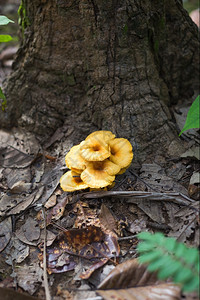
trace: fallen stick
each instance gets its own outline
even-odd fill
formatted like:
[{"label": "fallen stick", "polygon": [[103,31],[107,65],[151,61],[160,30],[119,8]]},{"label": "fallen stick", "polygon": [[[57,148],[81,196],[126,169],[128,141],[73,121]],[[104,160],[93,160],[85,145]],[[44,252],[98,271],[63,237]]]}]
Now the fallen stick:
[{"label": "fallen stick", "polygon": [[140,200],[164,201],[171,201],[178,204],[183,205],[189,205],[195,202],[196,201],[192,199],[181,193],[171,192],[164,193],[156,192],[135,191],[99,191],[95,192],[89,192],[78,195],[81,197],[79,198],[90,199],[94,199],[108,197],[117,197],[128,198],[132,198],[131,200],[135,201]]}]

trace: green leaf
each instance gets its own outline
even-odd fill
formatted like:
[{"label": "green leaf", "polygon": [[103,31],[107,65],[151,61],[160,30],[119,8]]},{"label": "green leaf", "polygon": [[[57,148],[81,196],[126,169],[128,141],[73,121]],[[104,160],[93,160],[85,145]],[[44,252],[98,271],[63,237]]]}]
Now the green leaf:
[{"label": "green leaf", "polygon": [[13,23],[15,22],[9,19],[5,16],[2,16],[1,14],[0,19],[0,25],[7,25],[9,23]]},{"label": "green leaf", "polygon": [[199,253],[197,249],[193,248],[188,248],[187,250],[187,254],[184,258],[184,260],[187,262],[185,263],[192,264],[196,263],[198,266],[199,254]]},{"label": "green leaf", "polygon": [[0,42],[8,42],[12,40],[12,37],[9,35],[0,35]]},{"label": "green leaf", "polygon": [[155,243],[148,241],[146,242],[141,242],[138,246],[138,250],[140,253],[150,251],[148,250],[153,250],[155,247]]},{"label": "green leaf", "polygon": [[200,128],[200,94],[195,100],[191,106],[188,112],[186,120],[184,127],[180,133],[179,132],[179,136],[185,131],[189,129],[198,128]]},{"label": "green leaf", "polygon": [[173,252],[177,244],[175,239],[171,237],[170,237],[166,239],[165,240],[165,247],[168,251]]},{"label": "green leaf", "polygon": [[6,100],[6,98],[0,86],[0,99]]},{"label": "green leaf", "polygon": [[137,249],[140,255],[138,259],[140,263],[144,263],[147,264],[147,268],[150,272],[153,271],[157,271],[158,277],[160,279],[165,279],[170,278],[176,283],[181,284],[184,291],[193,291],[198,290],[199,275],[199,253],[197,248],[190,248],[182,243],[178,243],[174,238],[170,237],[165,237],[163,234],[159,233],[152,234],[148,232],[143,232],[137,235],[140,240]]},{"label": "green leaf", "polygon": [[139,262],[142,263],[146,263],[151,261],[155,261],[154,260],[159,258],[162,254],[162,252],[158,250],[154,250],[153,252],[149,252],[141,255],[139,258]]},{"label": "green leaf", "polygon": [[173,279],[175,283],[179,283],[179,282],[183,283],[189,281],[192,277],[193,279],[194,275],[193,272],[189,269],[185,267],[182,267],[182,268],[181,272],[178,272],[175,274]]},{"label": "green leaf", "polygon": [[163,234],[162,234],[158,232],[153,235],[151,233],[147,232],[142,232],[138,234],[138,238],[145,241],[156,242],[154,241],[158,242],[159,241],[162,245],[163,239],[164,241],[164,238]]},{"label": "green leaf", "polygon": [[183,287],[183,291],[186,291],[191,292],[195,290],[199,291],[199,277],[197,276],[195,277],[194,277],[189,281],[185,283],[184,283]]},{"label": "green leaf", "polygon": [[5,111],[5,109],[7,105],[7,101],[5,96],[0,86],[0,99],[4,100],[3,101],[1,104],[2,111]]},{"label": "green leaf", "polygon": [[150,263],[148,267],[147,267],[149,271],[155,271],[160,269],[160,267],[161,269],[163,265],[169,264],[169,257],[168,257],[162,256],[164,257],[161,257]]},{"label": "green leaf", "polygon": [[175,275],[177,271],[179,271],[182,267],[181,263],[177,261],[173,261],[169,259],[168,263],[162,266],[162,267],[158,273],[158,277],[161,279],[165,279],[171,277],[173,275]]}]

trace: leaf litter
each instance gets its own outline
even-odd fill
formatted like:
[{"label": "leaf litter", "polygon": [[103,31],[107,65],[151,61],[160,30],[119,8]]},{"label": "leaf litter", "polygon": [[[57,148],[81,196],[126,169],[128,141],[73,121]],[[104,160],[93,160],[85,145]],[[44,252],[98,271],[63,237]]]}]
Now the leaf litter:
[{"label": "leaf litter", "polygon": [[[97,289],[100,282],[104,281],[111,269],[116,272],[118,267],[122,278],[128,274],[128,278],[148,278],[142,287],[137,283],[124,286],[110,286],[108,290],[98,290],[99,295],[106,299],[120,296],[124,299],[138,299],[139,295],[145,299],[158,299],[162,293],[164,299],[180,299],[180,290],[171,283],[150,281],[151,275],[145,276],[136,262],[132,263],[132,259],[136,254],[135,248],[137,241],[135,234],[143,230],[160,230],[170,236],[174,236],[186,243],[197,246],[199,236],[197,210],[198,212],[198,202],[188,196],[187,190],[192,173],[182,185],[182,180],[187,173],[189,163],[196,158],[192,153],[190,157],[182,157],[177,163],[171,162],[166,166],[159,162],[148,164],[143,164],[138,172],[131,169],[126,174],[119,177],[120,181],[112,191],[77,193],[63,193],[59,188],[59,179],[62,174],[63,156],[57,159],[54,153],[43,153],[41,147],[31,134],[25,135],[23,131],[15,129],[11,132],[0,131],[0,136],[2,140],[0,151],[0,176],[1,180],[0,211],[0,254],[12,269],[12,275],[18,286],[31,295],[39,296],[44,285],[45,259],[52,292],[62,299],[68,298],[81,299],[95,296],[91,289]],[[69,274],[67,281],[63,282],[60,274]],[[59,289],[55,289],[54,285],[60,277]],[[110,281],[114,275],[110,274],[106,280]],[[116,280],[116,284],[121,282],[121,276]],[[44,252],[44,240],[46,244],[46,252]],[[59,145],[55,152],[59,153]],[[60,150],[64,147],[61,142]],[[127,272],[125,266],[130,270]],[[40,209],[45,206],[45,210]],[[84,288],[88,290],[83,292]]]}]

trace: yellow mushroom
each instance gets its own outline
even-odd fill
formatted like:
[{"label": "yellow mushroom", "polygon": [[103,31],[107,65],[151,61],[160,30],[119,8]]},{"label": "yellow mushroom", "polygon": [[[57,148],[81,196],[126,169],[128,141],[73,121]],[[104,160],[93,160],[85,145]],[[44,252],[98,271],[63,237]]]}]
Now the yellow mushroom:
[{"label": "yellow mushroom", "polygon": [[112,183],[115,179],[114,175],[118,173],[120,169],[121,168],[107,159],[103,161],[89,162],[86,164],[86,168],[81,174],[81,178],[89,187],[94,188],[102,188],[112,184]]},{"label": "yellow mushroom", "polygon": [[116,175],[119,175],[124,174],[129,167],[130,167],[131,163],[125,168],[121,168],[118,174]]},{"label": "yellow mushroom", "polygon": [[91,136],[90,138],[80,143],[80,155],[83,156],[81,157],[87,161],[102,161],[109,157],[110,155],[110,148],[108,144],[102,139],[98,139],[94,136]]},{"label": "yellow mushroom", "polygon": [[86,163],[82,156],[80,154],[80,143],[79,145],[73,146],[67,154],[66,153],[65,160],[66,166],[70,169],[72,169],[78,173],[80,173],[85,169]]},{"label": "yellow mushroom", "polygon": [[89,135],[87,137],[85,140],[87,140],[91,138],[91,137],[95,137],[97,141],[102,140],[106,142],[106,143],[110,140],[115,138],[115,136],[111,131],[107,131],[101,130],[102,131],[97,131],[93,132]]},{"label": "yellow mushroom", "polygon": [[60,185],[63,190],[68,192],[72,192],[74,191],[88,188],[88,185],[82,181],[81,177],[80,179],[80,174],[78,174],[72,171],[67,171],[60,179]]},{"label": "yellow mushroom", "polygon": [[110,140],[109,143],[111,154],[109,158],[109,160],[118,165],[121,169],[126,168],[130,165],[133,158],[132,146],[128,140],[123,138],[117,138]]}]

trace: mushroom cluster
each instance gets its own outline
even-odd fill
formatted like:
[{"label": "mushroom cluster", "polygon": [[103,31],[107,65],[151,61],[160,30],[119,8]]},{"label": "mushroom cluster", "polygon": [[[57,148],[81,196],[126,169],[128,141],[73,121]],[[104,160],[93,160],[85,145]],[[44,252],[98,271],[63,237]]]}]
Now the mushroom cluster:
[{"label": "mushroom cluster", "polygon": [[66,166],[71,170],[63,175],[60,180],[60,184],[62,189],[69,192],[89,188],[95,188],[95,189],[107,187],[113,184],[116,175],[124,173],[126,169],[130,166],[133,156],[132,146],[128,140],[123,138],[115,138],[115,135],[109,131],[96,131],[92,133],[83,141],[78,145],[72,147],[65,157]]}]

